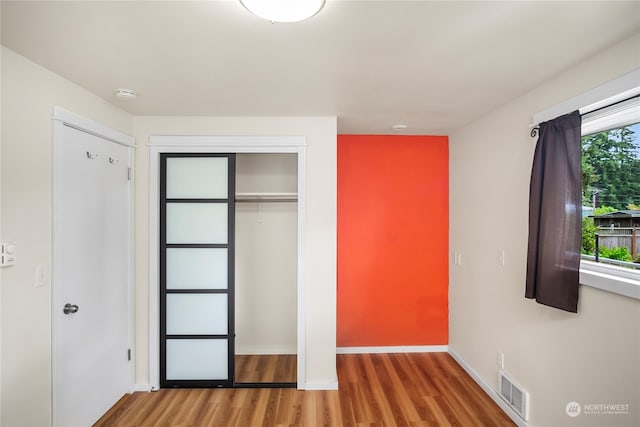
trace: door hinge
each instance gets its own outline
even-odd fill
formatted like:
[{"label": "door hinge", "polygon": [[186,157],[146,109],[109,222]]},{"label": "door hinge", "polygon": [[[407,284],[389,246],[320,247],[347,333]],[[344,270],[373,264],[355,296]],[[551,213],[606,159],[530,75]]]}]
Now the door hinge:
[{"label": "door hinge", "polygon": [[127,169],[127,179],[130,181],[131,180],[132,170],[130,167],[128,168]]},{"label": "door hinge", "polygon": [[131,361],[131,349],[128,349],[127,352],[127,360],[130,361]]}]

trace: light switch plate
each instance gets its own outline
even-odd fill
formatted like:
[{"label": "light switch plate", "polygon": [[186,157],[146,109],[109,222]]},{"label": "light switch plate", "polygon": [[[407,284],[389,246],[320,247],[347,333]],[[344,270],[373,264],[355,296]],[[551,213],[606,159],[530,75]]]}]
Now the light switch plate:
[{"label": "light switch plate", "polygon": [[16,247],[14,243],[8,242],[3,242],[0,246],[0,267],[13,266],[16,262]]},{"label": "light switch plate", "polygon": [[46,285],[47,281],[47,269],[46,265],[41,264],[36,267],[35,287],[42,287]]}]

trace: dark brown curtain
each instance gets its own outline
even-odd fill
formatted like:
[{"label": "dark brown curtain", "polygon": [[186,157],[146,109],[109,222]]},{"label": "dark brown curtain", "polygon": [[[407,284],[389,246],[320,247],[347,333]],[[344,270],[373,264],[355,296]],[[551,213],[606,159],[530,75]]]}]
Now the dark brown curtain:
[{"label": "dark brown curtain", "polygon": [[534,299],[539,303],[571,312],[577,313],[581,238],[581,117],[578,111],[540,124],[539,137],[535,151],[530,186],[529,231],[526,288],[525,298]]}]

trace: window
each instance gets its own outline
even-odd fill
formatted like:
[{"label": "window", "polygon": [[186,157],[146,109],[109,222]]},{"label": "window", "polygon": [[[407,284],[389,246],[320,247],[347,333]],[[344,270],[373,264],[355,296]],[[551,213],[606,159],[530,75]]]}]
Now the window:
[{"label": "window", "polygon": [[[640,69],[636,69],[619,77],[542,111],[533,114],[533,125],[549,120],[575,110],[579,109],[582,114],[582,136],[587,136],[611,130],[618,129],[640,123]],[[589,259],[585,259],[586,254],[581,261],[580,272],[580,284],[594,287],[640,300],[640,270],[622,267],[601,262],[597,263]],[[640,129],[635,126],[634,131],[636,137],[640,137]],[[596,206],[601,201],[606,194],[601,194],[601,198],[596,198]],[[590,208],[593,204],[585,200],[585,208]],[[588,193],[591,200],[593,194]]]},{"label": "window", "polygon": [[640,269],[640,246],[637,241],[640,236],[640,123],[582,136],[582,158],[583,230],[582,253],[594,257],[597,262],[601,259],[622,261],[614,264]]},{"label": "window", "polygon": [[[597,287],[640,299],[640,97],[636,96],[622,101],[603,100],[604,108],[595,107],[592,113],[583,114],[582,136],[583,223],[581,283],[593,285],[594,277]],[[612,289],[610,277],[622,283],[623,291]],[[603,281],[604,276],[610,278]]]},{"label": "window", "polygon": [[582,158],[583,230],[582,253],[587,255],[586,259],[602,260],[631,268],[640,268],[640,248],[638,244],[640,224],[640,122],[640,103],[636,97],[584,116],[582,144]]}]

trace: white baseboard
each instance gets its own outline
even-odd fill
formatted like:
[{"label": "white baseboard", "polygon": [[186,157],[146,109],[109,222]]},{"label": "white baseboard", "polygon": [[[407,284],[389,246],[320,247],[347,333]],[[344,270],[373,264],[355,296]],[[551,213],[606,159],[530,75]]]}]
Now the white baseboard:
[{"label": "white baseboard", "polygon": [[337,378],[336,380],[332,382],[322,383],[310,383],[308,382],[302,385],[298,384],[299,389],[306,390],[338,390],[338,383]]},{"label": "white baseboard", "polygon": [[523,420],[519,415],[502,400],[494,388],[486,382],[456,353],[454,349],[449,348],[449,353],[456,361],[472,378],[507,415],[512,421],[520,427],[528,427],[528,423]]},{"label": "white baseboard", "polygon": [[151,385],[147,384],[143,384],[137,383],[135,385],[134,383],[133,390],[135,392],[150,392],[152,389]]},{"label": "white baseboard", "polygon": [[425,346],[378,346],[356,347],[339,347],[335,350],[337,354],[363,354],[386,353],[407,353],[430,352],[448,352],[448,345],[429,345]]}]

